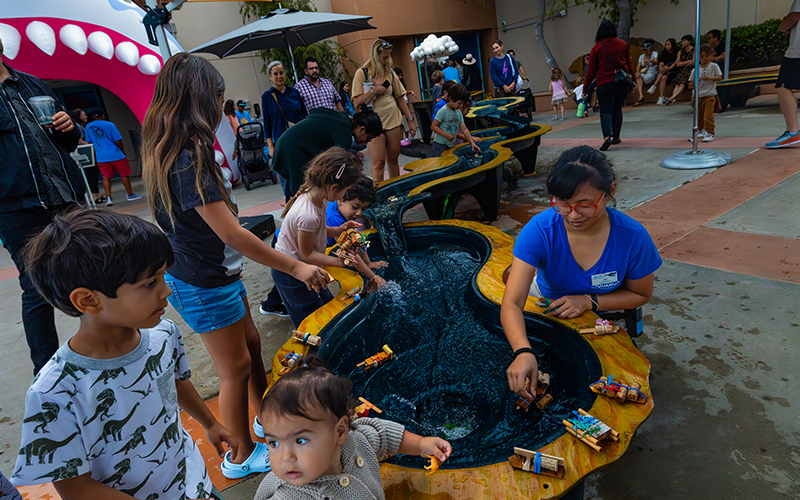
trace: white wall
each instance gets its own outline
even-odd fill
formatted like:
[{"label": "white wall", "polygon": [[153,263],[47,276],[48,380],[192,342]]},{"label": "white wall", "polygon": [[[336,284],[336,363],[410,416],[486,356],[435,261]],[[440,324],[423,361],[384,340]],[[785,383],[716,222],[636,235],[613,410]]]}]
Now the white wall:
[{"label": "white wall", "polygon": [[[525,24],[536,20],[538,12],[538,1],[496,0],[496,7],[499,36],[507,48],[513,48],[526,71],[533,91],[547,90],[549,81],[549,70],[536,42],[533,25],[513,29],[514,26]],[[578,75],[567,70],[573,60],[590,51],[593,45],[597,27],[601,20],[596,12],[588,12],[588,6],[569,7],[567,17],[553,19],[545,23],[544,32],[545,38],[552,52],[568,79],[573,79]],[[636,22],[631,31],[631,36],[653,38],[661,42],[671,37],[678,39],[685,34],[695,34],[696,0],[681,0],[677,6],[666,0],[654,0],[639,8]],[[771,18],[781,18],[788,12],[793,0],[732,0],[732,27],[759,23]],[[701,34],[715,28],[724,30],[727,20],[727,0],[702,0],[701,15]],[[506,27],[512,29],[504,33],[501,21],[506,21]],[[552,5],[554,0],[549,0],[548,4]]]}]

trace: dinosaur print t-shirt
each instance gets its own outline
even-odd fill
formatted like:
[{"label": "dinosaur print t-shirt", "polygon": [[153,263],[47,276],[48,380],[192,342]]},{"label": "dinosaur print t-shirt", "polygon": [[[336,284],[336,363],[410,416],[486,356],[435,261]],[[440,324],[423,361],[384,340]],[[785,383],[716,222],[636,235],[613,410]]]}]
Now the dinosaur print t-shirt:
[{"label": "dinosaur print t-shirt", "polygon": [[27,392],[20,450],[12,480],[15,485],[32,485],[76,477],[88,473],[96,480],[139,499],[170,498],[209,498],[212,486],[199,449],[181,424],[175,382],[189,379],[191,374],[179,330],[173,322],[164,319],[155,328],[140,330],[142,340],[133,351],[122,357],[102,360],[80,356],[65,343],[43,368]]}]

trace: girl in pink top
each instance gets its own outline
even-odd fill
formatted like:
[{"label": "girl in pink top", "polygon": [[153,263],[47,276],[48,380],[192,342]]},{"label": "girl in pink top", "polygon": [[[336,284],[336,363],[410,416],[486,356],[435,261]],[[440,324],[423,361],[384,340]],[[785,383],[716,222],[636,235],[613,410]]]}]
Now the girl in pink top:
[{"label": "girl in pink top", "polygon": [[[343,196],[361,178],[362,164],[347,151],[338,147],[332,147],[314,158],[305,173],[305,181],[296,194],[287,204],[282,215],[283,219],[281,230],[275,249],[302,262],[323,266],[345,267],[343,259],[325,254],[327,238],[337,238],[343,231],[361,225],[353,221],[347,221],[344,225],[337,227],[326,227],[326,208],[329,201],[342,201]],[[332,295],[328,289],[322,289],[318,292],[286,273],[272,269],[272,278],[296,328],[307,316],[332,299]],[[357,256],[356,268],[372,282],[379,286],[386,282],[374,273],[364,262],[361,257]]]},{"label": "girl in pink top", "polygon": [[554,115],[553,120],[558,120],[558,107],[560,107],[561,115],[561,120],[565,119],[565,105],[571,93],[567,88],[562,71],[558,67],[551,69],[551,81],[549,86],[549,90],[552,95],[552,103],[554,111]]}]

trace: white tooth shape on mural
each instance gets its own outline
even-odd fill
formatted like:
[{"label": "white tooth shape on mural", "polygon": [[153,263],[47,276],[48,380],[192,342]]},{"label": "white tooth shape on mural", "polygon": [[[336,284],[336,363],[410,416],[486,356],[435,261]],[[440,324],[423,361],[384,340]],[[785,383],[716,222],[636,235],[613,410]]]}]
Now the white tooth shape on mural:
[{"label": "white tooth shape on mural", "polygon": [[0,38],[3,42],[4,47],[3,56],[4,57],[12,60],[15,59],[19,51],[21,40],[21,35],[15,28],[7,24],[0,23]]},{"label": "white tooth shape on mural", "polygon": [[45,53],[51,56],[54,54],[56,46],[55,31],[48,25],[39,21],[32,21],[26,28],[26,36],[41,50]]},{"label": "white tooth shape on mural", "polygon": [[109,60],[114,56],[114,47],[110,36],[103,32],[99,31],[95,31],[88,36],[88,46],[91,51]]},{"label": "white tooth shape on mural", "polygon": [[59,34],[59,38],[62,43],[76,52],[81,55],[85,55],[88,48],[88,44],[86,36],[84,32],[80,27],[73,24],[67,24],[60,29]]},{"label": "white tooth shape on mural", "polygon": [[131,42],[125,41],[118,44],[115,49],[116,58],[122,62],[130,66],[134,67],[138,64],[139,58],[139,49]]},{"label": "white tooth shape on mural", "polygon": [[157,75],[161,68],[161,63],[159,59],[155,56],[151,54],[146,54],[140,57],[137,67],[143,74],[150,75]]}]

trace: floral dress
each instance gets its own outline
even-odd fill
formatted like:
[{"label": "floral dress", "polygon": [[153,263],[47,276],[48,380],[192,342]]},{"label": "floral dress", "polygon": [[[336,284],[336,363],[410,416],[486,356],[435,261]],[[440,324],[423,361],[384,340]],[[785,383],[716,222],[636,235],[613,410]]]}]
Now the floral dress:
[{"label": "floral dress", "polygon": [[[675,85],[687,84],[690,75],[695,65],[687,65],[680,68],[674,78],[673,83]],[[691,60],[694,58],[695,51],[694,47],[689,46],[688,49],[682,48],[679,53],[679,62]]]}]

